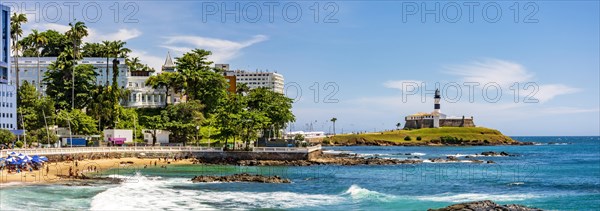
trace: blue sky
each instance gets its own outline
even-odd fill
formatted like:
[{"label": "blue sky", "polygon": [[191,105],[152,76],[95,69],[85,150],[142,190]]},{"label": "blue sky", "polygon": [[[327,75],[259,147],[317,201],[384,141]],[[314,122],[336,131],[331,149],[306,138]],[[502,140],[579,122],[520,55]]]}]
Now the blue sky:
[{"label": "blue sky", "polygon": [[[476,125],[496,128],[509,135],[600,135],[599,86],[600,74],[599,3],[595,1],[517,3],[513,2],[483,2],[473,8],[473,21],[469,21],[469,7],[462,2],[446,2],[341,1],[332,3],[316,1],[279,2],[271,16],[267,5],[274,2],[229,1],[225,2],[171,1],[132,1],[131,6],[120,0],[118,21],[114,22],[115,1],[97,1],[87,5],[98,6],[102,13],[95,23],[87,23],[92,32],[87,40],[124,39],[143,61],[158,69],[168,50],[176,57],[192,48],[207,48],[215,53],[212,58],[218,63],[230,63],[232,68],[277,71],[283,74],[288,85],[287,94],[291,97],[297,96],[297,87],[303,91],[294,106],[297,121],[292,129],[305,131],[311,122],[314,130],[331,131],[330,117],[338,117],[337,132],[366,131],[393,129],[396,122],[404,123],[403,116],[418,112],[430,112],[433,107],[432,94],[427,94],[423,103],[420,94],[424,88],[431,91],[436,83],[448,87],[442,93],[444,98],[453,98],[459,91],[447,85],[461,84],[461,99],[456,102],[442,101],[442,112],[455,116],[474,116]],[[57,10],[44,1],[40,1],[40,6],[27,16],[32,20],[39,15],[40,21],[33,21],[24,27],[26,32],[31,29],[51,29],[64,30],[68,19],[68,7],[59,1],[61,16],[53,23]],[[490,104],[482,94],[482,87],[489,82],[502,88],[500,100]],[[85,2],[75,7],[74,15],[78,20],[95,18],[94,7],[83,10]],[[538,103],[524,103],[523,99],[533,90],[522,89],[529,81],[537,90],[533,97]],[[468,87],[462,85],[466,82],[476,82],[482,84],[474,89],[473,103],[468,100]],[[237,2],[240,19],[237,23],[233,14],[225,14],[225,20],[221,19],[223,8],[234,9]],[[422,21],[421,11],[434,9],[437,2],[440,8],[436,11],[441,21],[436,22],[434,14],[427,14]],[[401,85],[418,84],[417,95],[410,95]],[[521,84],[519,95],[509,88],[515,82]],[[294,22],[296,8],[303,10],[299,20]],[[35,9],[35,2],[27,1],[25,7]],[[129,13],[137,22],[123,21]],[[316,3],[319,11],[318,22],[314,21]],[[518,22],[514,22],[515,8],[519,8]],[[456,7],[460,8],[461,16],[456,16]],[[496,16],[496,8],[501,8],[501,15]],[[261,20],[251,21],[258,14]],[[326,103],[323,99],[333,93]],[[513,102],[516,95],[520,102]],[[316,102],[316,90],[320,90]]]}]

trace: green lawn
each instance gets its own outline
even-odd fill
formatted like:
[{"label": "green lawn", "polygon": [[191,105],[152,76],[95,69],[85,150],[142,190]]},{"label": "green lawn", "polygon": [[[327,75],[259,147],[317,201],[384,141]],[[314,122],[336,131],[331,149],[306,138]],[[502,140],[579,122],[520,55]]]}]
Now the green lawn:
[{"label": "green lawn", "polygon": [[[497,144],[514,142],[514,140],[498,131],[498,130],[480,127],[444,127],[442,128],[429,128],[409,130],[399,130],[373,133],[336,135],[327,139],[330,143],[334,143],[341,144],[348,143],[352,144],[358,142],[371,143],[385,141],[410,144],[413,143],[441,143],[448,140],[458,142],[475,143],[479,142],[484,143]],[[404,140],[408,136],[412,140]],[[417,140],[417,136],[421,138],[421,140]],[[448,137],[443,139],[442,137]]]}]

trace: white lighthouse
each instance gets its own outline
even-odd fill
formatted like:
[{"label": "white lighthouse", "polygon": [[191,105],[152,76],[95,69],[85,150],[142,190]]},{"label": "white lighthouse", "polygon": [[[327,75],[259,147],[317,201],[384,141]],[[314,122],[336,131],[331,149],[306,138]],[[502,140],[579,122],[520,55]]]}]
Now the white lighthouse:
[{"label": "white lighthouse", "polygon": [[439,122],[440,118],[441,111],[440,110],[440,101],[441,99],[439,89],[436,89],[434,99],[434,110],[432,114],[433,114],[433,127],[435,128],[439,128],[440,126]]}]

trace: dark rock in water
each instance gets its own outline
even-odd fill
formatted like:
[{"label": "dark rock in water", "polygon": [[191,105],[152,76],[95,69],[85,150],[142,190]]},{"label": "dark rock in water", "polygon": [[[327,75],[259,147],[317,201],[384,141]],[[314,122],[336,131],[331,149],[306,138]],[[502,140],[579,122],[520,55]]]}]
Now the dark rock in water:
[{"label": "dark rock in water", "polygon": [[225,176],[207,176],[203,175],[197,176],[192,179],[193,182],[245,182],[268,183],[292,183],[289,179],[282,178],[278,176],[251,175],[246,173],[236,174]]},{"label": "dark rock in water", "polygon": [[535,208],[531,208],[521,205],[514,204],[504,205],[500,205],[493,202],[489,200],[484,201],[470,202],[451,205],[447,207],[443,208],[435,209],[430,209],[427,211],[491,211],[542,211],[541,209]]},{"label": "dark rock in water", "polygon": [[452,161],[457,161],[458,159],[454,156],[447,156],[447,160]]},{"label": "dark rock in water", "polygon": [[495,162],[491,160],[488,160],[487,163],[490,164],[494,164]]},{"label": "dark rock in water", "polygon": [[489,151],[487,152],[482,152],[481,155],[486,156],[512,156],[508,153],[503,151],[501,152],[497,152]]}]

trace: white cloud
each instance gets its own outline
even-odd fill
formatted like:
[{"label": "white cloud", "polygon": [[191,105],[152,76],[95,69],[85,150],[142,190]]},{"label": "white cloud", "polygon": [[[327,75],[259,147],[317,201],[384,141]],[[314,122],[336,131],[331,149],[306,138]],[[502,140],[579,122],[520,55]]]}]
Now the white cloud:
[{"label": "white cloud", "polygon": [[[490,83],[497,83],[504,90],[512,90],[515,83],[519,83],[519,95],[522,97],[531,97],[532,92],[528,90],[523,90],[525,84],[534,81],[534,74],[529,72],[523,65],[514,62],[496,59],[487,59],[480,61],[475,61],[467,64],[450,66],[446,67],[446,72],[450,74],[460,76],[463,82],[476,82],[482,85]],[[580,91],[580,89],[561,84],[545,84],[535,83],[538,89],[533,98],[538,99],[540,103],[546,102],[560,95],[572,94]],[[503,92],[506,93],[513,93],[511,92]]]},{"label": "white cloud", "polygon": [[390,88],[402,90],[405,88],[407,88],[410,86],[414,86],[414,88],[418,88],[423,82],[422,81],[414,80],[389,80],[391,81],[387,81],[383,84],[386,88]]},{"label": "white cloud", "polygon": [[[88,36],[83,39],[84,42],[100,42],[106,40],[119,40],[126,41],[138,37],[142,35],[141,31],[137,29],[120,29],[115,32],[102,32],[94,28],[88,28]],[[36,29],[39,31],[54,30],[59,32],[64,33],[70,29],[69,25],[65,25],[53,23],[49,23],[37,24],[37,23],[31,25],[24,30],[24,37],[31,33],[32,29]]]},{"label": "white cloud", "polygon": [[581,91],[580,89],[571,87],[561,84],[548,84],[546,85],[540,85],[539,87],[539,91],[533,95],[533,98],[537,99],[542,103],[546,102],[556,97],[556,96],[570,94],[575,93]]},{"label": "white cloud", "polygon": [[161,72],[161,68],[164,63],[166,56],[165,54],[165,57],[161,57],[153,55],[151,55],[147,52],[142,50],[132,49],[132,52],[128,55],[131,57],[139,57],[139,60],[140,58],[142,64],[146,64],[152,68],[154,68],[157,72]]},{"label": "white cloud", "polygon": [[182,54],[188,52],[194,48],[199,48],[209,50],[213,53],[209,59],[218,63],[224,63],[237,56],[238,56],[241,50],[254,44],[262,42],[268,39],[265,35],[256,35],[250,39],[239,42],[221,39],[196,36],[172,36],[167,38],[166,44],[161,47],[163,47]]},{"label": "white cloud", "polygon": [[60,33],[64,33],[70,29],[71,28],[67,25],[63,25],[54,23],[44,23],[42,24],[37,23],[29,25],[24,25],[24,30],[23,37],[24,37],[31,33],[32,29],[35,29],[39,31],[54,30]]},{"label": "white cloud", "polygon": [[468,82],[478,82],[482,84],[485,84],[493,82],[497,83],[502,86],[509,86],[516,82],[524,82],[532,80],[533,74],[529,73],[522,65],[513,62],[496,59],[487,59],[482,61],[477,61],[462,65],[455,65],[446,67],[448,73],[455,75],[461,76],[463,81]]},{"label": "white cloud", "polygon": [[85,43],[86,42],[100,42],[106,40],[111,40],[109,41],[118,40],[125,41],[138,37],[142,35],[142,32],[137,29],[120,29],[116,32],[108,33],[99,32],[98,30],[92,28],[88,28],[88,36],[84,38]]},{"label": "white cloud", "polygon": [[587,109],[587,108],[566,107],[553,107],[551,108],[547,108],[542,110],[543,113],[554,114],[569,114],[582,113],[595,112],[599,112],[600,110],[600,109],[596,108]]}]

